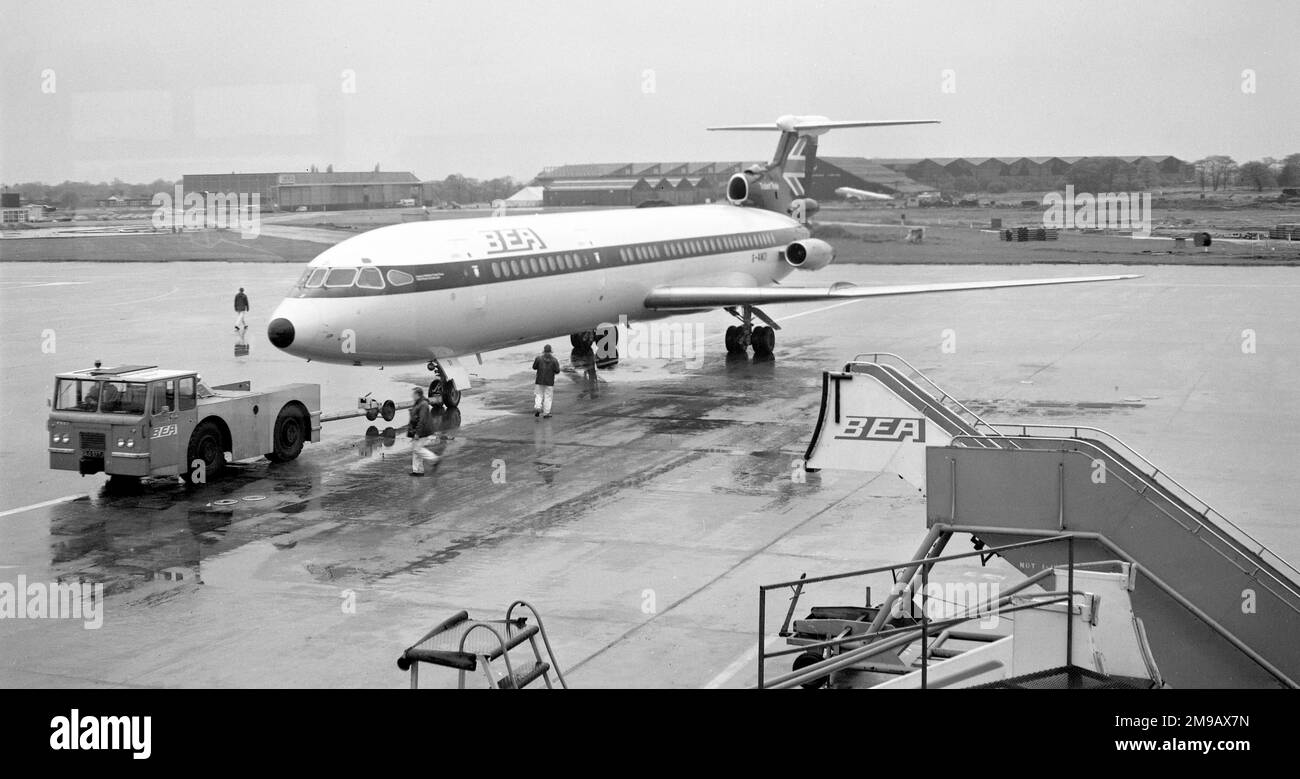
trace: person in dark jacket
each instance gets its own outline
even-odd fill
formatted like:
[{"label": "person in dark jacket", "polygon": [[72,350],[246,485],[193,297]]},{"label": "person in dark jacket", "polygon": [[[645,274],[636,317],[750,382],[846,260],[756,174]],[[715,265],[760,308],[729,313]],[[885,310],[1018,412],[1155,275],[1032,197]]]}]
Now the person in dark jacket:
[{"label": "person in dark jacket", "polygon": [[409,410],[410,418],[407,435],[412,439],[411,449],[412,453],[410,475],[415,476],[424,476],[426,462],[436,466],[440,459],[438,455],[426,447],[426,440],[435,433],[432,408],[421,388],[415,387],[412,393],[413,403]]},{"label": "person in dark jacket", "polygon": [[234,302],[234,309],[236,312],[235,329],[237,333],[248,328],[245,319],[246,314],[250,309],[249,300],[242,287],[241,287],[235,297]]},{"label": "person in dark jacket", "polygon": [[561,370],[558,360],[553,356],[551,347],[548,343],[544,348],[542,354],[535,358],[532,367],[536,371],[535,382],[535,416],[551,418],[555,377]]}]

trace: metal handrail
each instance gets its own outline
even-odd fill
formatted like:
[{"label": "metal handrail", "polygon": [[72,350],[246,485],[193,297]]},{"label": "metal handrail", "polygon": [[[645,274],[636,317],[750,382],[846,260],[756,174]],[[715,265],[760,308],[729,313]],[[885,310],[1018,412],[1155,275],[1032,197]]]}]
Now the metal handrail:
[{"label": "metal handrail", "polygon": [[[918,566],[925,570],[939,562],[1048,543],[1067,542],[1071,548],[1068,565],[1067,599],[1073,613],[1074,569],[1081,566],[1074,561],[1073,544],[1076,539],[1096,541],[1145,575],[1148,580],[1275,678],[1294,689],[1300,685],[1125,552],[1103,535],[1095,532],[1032,530],[1008,528],[939,524],[931,529],[947,533],[961,532],[973,534],[997,532],[1036,537],[1031,541],[1011,543],[974,552],[945,556],[915,558],[904,563],[799,580],[808,583],[828,581]],[[766,595],[768,591],[792,585],[793,581],[759,586],[759,620],[758,689],[787,687],[817,678],[881,652],[913,642],[917,628],[913,626],[891,630],[893,637],[863,646],[805,667],[799,671],[781,676],[765,685],[765,660],[776,653],[766,653]],[[930,627],[949,626],[956,618],[930,621]],[[882,633],[853,636],[857,641],[868,641]],[[1035,580],[1060,566],[1041,571]],[[1095,561],[1084,565],[1090,566],[1115,561]],[[971,621],[972,617],[963,617],[960,621]],[[1067,637],[1067,648],[1073,644]],[[1067,623],[1067,632],[1073,624]]]},{"label": "metal handrail", "polygon": [[928,393],[892,366],[882,363],[855,363],[860,365],[877,367],[881,369],[890,380],[898,386],[888,388],[896,394],[903,395],[903,399],[923,412],[928,407],[932,407],[936,416],[955,420],[959,431],[967,429],[978,432],[978,422],[973,424],[956,411]]},{"label": "metal handrail", "polygon": [[[1300,581],[1300,570],[1265,545],[1174,478],[1157,467],[1152,462],[1114,434],[1096,427],[1081,425],[994,423],[993,427],[998,428],[1001,436],[1001,429],[1019,429],[1022,438],[1041,438],[1028,432],[1031,428],[1073,431],[1074,435],[1068,440],[1092,440],[1089,436],[1080,435],[1078,431],[1089,431],[1101,443],[1118,445],[1112,447],[1131,460],[1135,459],[1150,468],[1150,472],[1142,471],[1150,478],[1177,495],[1183,502],[1193,506],[1199,504],[1202,516],[1208,518],[1211,513],[1220,521],[1239,533],[1258,548],[1257,552],[1261,557],[1268,555],[1295,574]],[[1168,482],[1172,487],[1163,483]]]},{"label": "metal handrail", "polygon": [[[1202,537],[1201,541],[1245,573],[1253,576],[1262,572],[1289,593],[1293,599],[1300,600],[1300,586],[1295,582],[1285,579],[1266,568],[1256,565],[1253,571],[1248,570]],[[1198,514],[1175,501],[1169,501],[1182,510],[1182,514],[1190,518],[1199,527],[1207,530],[1215,537],[1230,544],[1246,546],[1240,539],[1234,537],[1212,522],[1206,522],[1208,515]],[[1092,446],[1096,454],[1107,454],[1103,450],[1096,448],[1096,443],[1084,438],[1063,438],[1022,436],[1026,439],[1042,442],[1057,442],[1077,446],[1081,444]],[[1150,498],[1143,489],[1122,478],[1124,485],[1170,519],[1187,529],[1185,525]],[[1265,551],[1269,556],[1276,558],[1294,572],[1295,568],[1245,532],[1241,531],[1251,542],[1260,546],[1262,551],[1253,552],[1263,560]],[[1137,476],[1139,472],[1127,467],[1122,460],[1108,457],[1119,470],[1127,471],[1131,477],[1141,481]],[[954,438],[954,444],[958,444],[958,439],[974,439],[978,436],[964,435]],[[1300,607],[1295,603],[1287,603],[1295,611],[1300,612]],[[1076,448],[1072,450],[1083,456],[1089,456]],[[1283,596],[1269,588],[1274,595]],[[1230,521],[1231,528],[1238,529]],[[1242,554],[1241,550],[1237,550],[1238,555]]]},{"label": "metal handrail", "polygon": [[[926,374],[898,354],[887,352],[868,352],[854,355],[853,359],[846,363],[846,372],[853,364],[874,364],[887,365],[878,358],[885,357],[890,358],[900,363],[913,373],[916,378],[906,377],[915,383],[917,378],[941,394],[935,400],[941,405],[949,400],[975,421],[967,423],[973,427],[978,428],[982,426],[993,431],[994,435],[998,436],[1002,435],[995,426],[989,423],[926,376]],[[864,360],[863,357],[870,357],[870,360]]]},{"label": "metal handrail", "polygon": [[[526,601],[522,600],[515,600],[508,608],[506,614],[506,620],[509,624],[514,607],[522,605],[532,613],[545,646],[550,664],[557,676],[562,688],[568,689],[568,687],[553,651],[541,617],[536,608]],[[550,686],[548,678],[546,685]]]},{"label": "metal handrail", "polygon": [[[774,655],[768,652],[766,646],[766,596],[768,591],[772,590],[874,574],[904,570],[919,570],[924,572],[937,563],[982,556],[991,553],[1064,541],[1072,545],[1075,534],[1067,533],[1062,535],[1019,542],[963,553],[930,557],[922,550],[917,557],[902,563],[814,577],[801,576],[798,580],[759,585],[759,644],[757,656],[758,662],[758,689],[764,688],[765,663],[768,657]],[[872,641],[886,631],[876,631],[848,637],[842,640]],[[891,632],[915,629],[910,627],[887,631]],[[928,628],[924,625],[920,628],[923,634]],[[1070,578],[1073,585],[1073,571],[1071,567]],[[931,544],[926,544],[922,549],[929,549]],[[880,609],[887,608],[888,600]]]},{"label": "metal handrail", "polygon": [[[507,676],[513,684],[514,678],[513,666],[509,654],[509,649],[506,645],[507,641],[495,628],[488,624],[482,622],[473,625],[462,634],[457,651],[465,654],[465,643],[467,638],[475,629],[482,628],[486,629],[496,637],[501,649],[501,655],[505,661]],[[487,661],[484,665],[485,672],[494,685],[499,686],[499,682],[491,677]],[[460,673],[460,688],[464,688],[464,673],[463,669]],[[509,635],[508,622],[506,630]]]}]

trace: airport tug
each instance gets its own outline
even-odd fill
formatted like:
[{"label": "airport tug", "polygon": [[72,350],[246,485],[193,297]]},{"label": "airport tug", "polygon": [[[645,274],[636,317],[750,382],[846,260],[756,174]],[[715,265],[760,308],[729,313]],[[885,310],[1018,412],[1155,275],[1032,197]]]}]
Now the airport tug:
[{"label": "airport tug", "polygon": [[207,388],[196,371],[134,365],[105,368],[96,360],[95,367],[57,375],[48,423],[50,467],[88,475],[103,472],[116,480],[135,480],[148,476],[178,476],[190,483],[202,483],[217,477],[226,463],[263,456],[275,463],[296,459],[305,443],[321,440],[320,386],[301,382],[254,393],[248,381]]}]

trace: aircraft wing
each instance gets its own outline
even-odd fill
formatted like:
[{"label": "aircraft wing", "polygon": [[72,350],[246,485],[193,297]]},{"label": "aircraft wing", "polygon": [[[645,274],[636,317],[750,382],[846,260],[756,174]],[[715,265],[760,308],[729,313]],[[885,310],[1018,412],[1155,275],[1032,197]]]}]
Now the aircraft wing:
[{"label": "aircraft wing", "polygon": [[893,196],[850,187],[840,187],[835,190],[836,194],[842,197],[855,197],[863,199],[883,200],[888,201],[894,199]]},{"label": "aircraft wing", "polygon": [[664,286],[653,289],[643,302],[646,308],[659,310],[670,309],[690,309],[876,297],[1014,287],[1095,282],[1139,278],[1131,275],[1120,275],[993,281],[961,282],[865,287],[843,282],[826,287],[789,287],[780,285],[743,287],[689,286]]},{"label": "aircraft wing", "polygon": [[838,121],[830,120],[824,117],[801,117],[783,117],[776,123],[741,124],[710,127],[705,129],[712,131],[770,131],[775,130],[802,131],[824,131],[832,129],[910,125],[932,123],[938,123],[938,120],[858,120]]}]

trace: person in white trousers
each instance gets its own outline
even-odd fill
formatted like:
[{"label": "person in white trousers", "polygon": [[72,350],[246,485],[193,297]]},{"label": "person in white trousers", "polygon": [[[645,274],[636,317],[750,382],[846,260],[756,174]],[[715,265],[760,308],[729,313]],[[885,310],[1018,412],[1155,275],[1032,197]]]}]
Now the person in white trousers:
[{"label": "person in white trousers", "polygon": [[560,366],[557,359],[553,356],[551,347],[548,343],[544,348],[543,353],[536,357],[532,366],[536,372],[535,381],[535,399],[534,408],[535,416],[550,418],[552,414],[552,408],[555,376],[560,372]]},{"label": "person in white trousers", "polygon": [[242,287],[241,287],[235,297],[234,302],[234,308],[236,312],[235,329],[238,333],[248,328],[245,320],[246,314],[250,309],[249,300]]},{"label": "person in white trousers", "polygon": [[410,421],[408,427],[408,435],[411,439],[411,466],[410,475],[415,476],[424,476],[426,463],[436,466],[440,460],[439,456],[426,446],[428,439],[435,433],[431,407],[421,388],[417,387],[412,391],[413,403],[410,409]]}]

